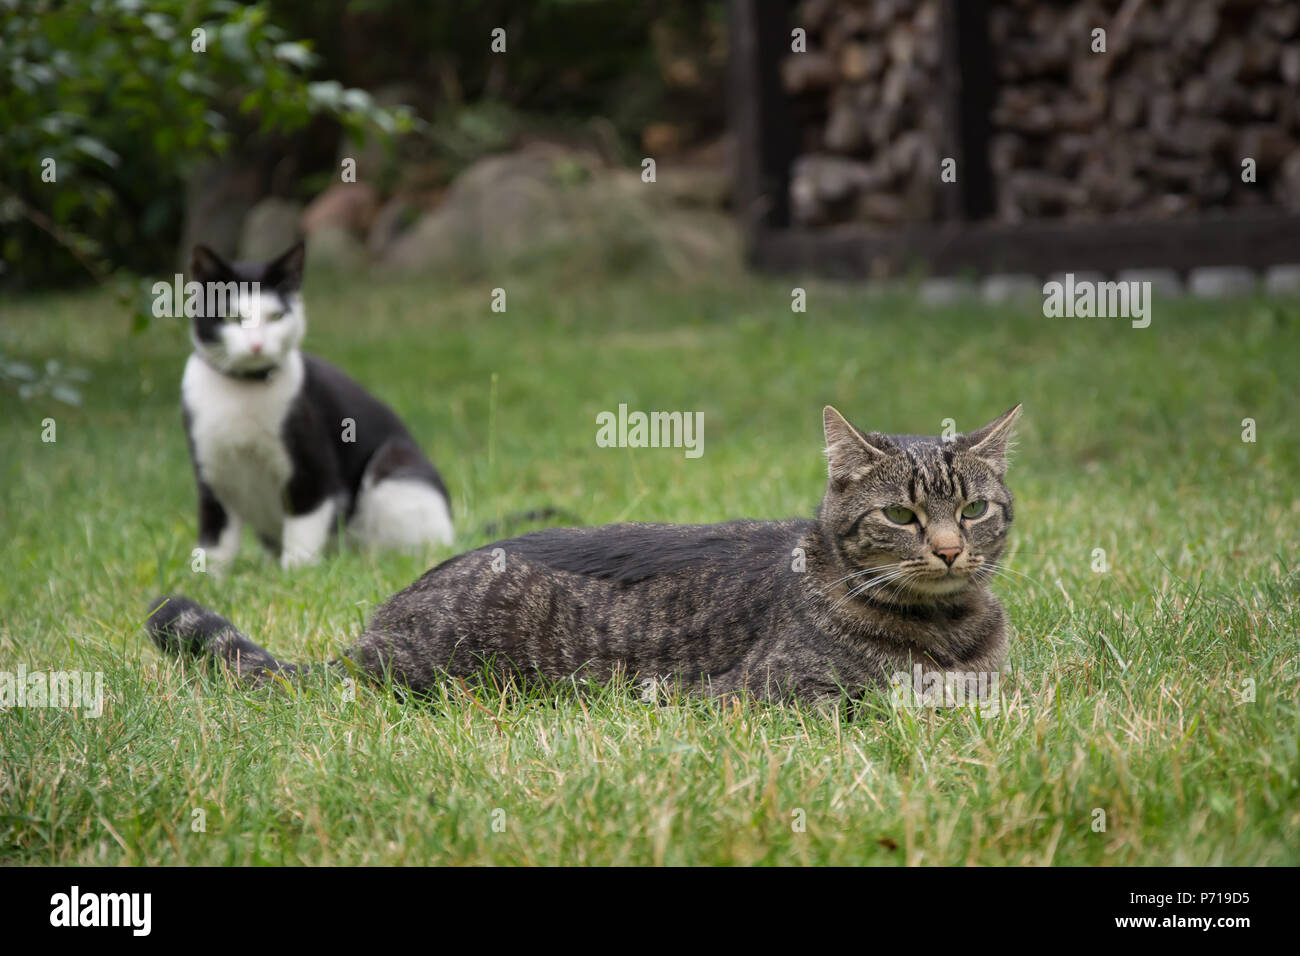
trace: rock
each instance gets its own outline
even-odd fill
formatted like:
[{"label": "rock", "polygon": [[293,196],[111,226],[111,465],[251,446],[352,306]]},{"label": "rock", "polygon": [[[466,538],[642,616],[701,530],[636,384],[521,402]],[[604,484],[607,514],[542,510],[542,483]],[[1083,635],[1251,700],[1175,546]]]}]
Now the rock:
[{"label": "rock", "polygon": [[486,157],[469,168],[454,182],[443,204],[420,219],[416,226],[392,245],[388,259],[397,266],[416,266],[423,261],[446,259],[459,246],[469,253],[492,257],[507,256],[528,244],[545,240],[563,227],[561,192],[565,189],[557,173],[564,163],[575,161],[572,155],[558,148],[537,144],[517,152]]},{"label": "rock", "polygon": [[273,259],[288,249],[300,238],[299,221],[303,206],[298,202],[269,196],[255,205],[246,216],[242,229],[238,247],[237,257],[244,260],[261,261]]},{"label": "rock", "polygon": [[1177,271],[1170,269],[1131,269],[1121,271],[1115,276],[1118,281],[1133,282],[1150,282],[1152,293],[1164,296],[1178,296],[1183,294],[1184,288],[1183,283]]},{"label": "rock", "polygon": [[1189,276],[1189,290],[1193,296],[1214,299],[1253,294],[1257,288],[1257,279],[1253,271],[1246,267],[1205,267],[1193,269]]},{"label": "rock", "polygon": [[515,152],[484,157],[462,173],[451,186],[442,204],[424,215],[390,245],[383,263],[394,268],[414,270],[475,257],[491,259],[507,258],[525,246],[546,241],[565,229],[563,206],[564,179],[572,179],[596,165],[593,158],[539,142]]},{"label": "rock", "polygon": [[420,211],[416,205],[406,198],[398,196],[388,200],[380,209],[373,220],[367,240],[367,249],[371,257],[375,259],[381,258],[392,242],[418,220]]},{"label": "rock", "polygon": [[1295,297],[1300,295],[1300,264],[1283,264],[1272,266],[1267,270],[1264,281],[1265,292],[1271,295]]},{"label": "rock", "polygon": [[364,271],[369,263],[365,245],[347,228],[337,225],[324,225],[307,237],[305,272],[309,275],[318,271],[340,273]]},{"label": "rock", "polygon": [[945,306],[974,301],[978,294],[976,283],[971,278],[938,276],[924,279],[919,286],[919,299],[926,306]]},{"label": "rock", "polygon": [[1001,304],[1032,301],[1042,297],[1042,284],[1035,276],[1026,274],[993,274],[984,278],[980,290],[980,296],[984,302],[991,304]]},{"label": "rock", "polygon": [[302,233],[309,236],[326,227],[342,227],[358,237],[366,235],[378,210],[379,198],[375,189],[369,183],[358,182],[354,183],[336,183],[314,198],[301,215]]},{"label": "rock", "polygon": [[656,183],[642,182],[639,169],[607,168],[596,156],[536,142],[518,151],[483,158],[454,181],[441,205],[421,215],[415,224],[388,243],[377,265],[394,271],[463,270],[475,275],[484,269],[540,267],[562,271],[567,268],[627,270],[653,264],[677,273],[714,268],[726,262],[739,262],[738,232],[730,217],[710,209],[684,207],[704,195],[703,177],[689,188],[669,185],[679,170],[670,163],[659,167]]}]

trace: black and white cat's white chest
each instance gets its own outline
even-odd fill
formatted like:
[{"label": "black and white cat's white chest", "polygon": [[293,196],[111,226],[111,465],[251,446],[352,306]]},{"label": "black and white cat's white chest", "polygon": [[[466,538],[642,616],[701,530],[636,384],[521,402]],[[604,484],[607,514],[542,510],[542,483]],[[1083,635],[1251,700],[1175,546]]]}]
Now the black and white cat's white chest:
[{"label": "black and white cat's white chest", "polygon": [[332,533],[341,523],[361,546],[416,551],[430,544],[450,544],[454,535],[448,496],[440,475],[393,411],[332,365],[295,349],[267,375],[249,378],[222,373],[196,352],[188,361],[182,381],[184,419],[199,490],[200,542],[220,569],[237,553],[242,526],[248,525],[287,567],[316,561]]},{"label": "black and white cat's white chest", "polygon": [[263,380],[238,378],[221,373],[195,353],[189,357],[182,381],[182,399],[189,440],[197,475],[227,510],[249,525],[265,543],[280,546],[286,514],[285,492],[296,467],[285,432],[294,403],[302,400],[306,367],[301,352],[294,350],[276,372]]}]

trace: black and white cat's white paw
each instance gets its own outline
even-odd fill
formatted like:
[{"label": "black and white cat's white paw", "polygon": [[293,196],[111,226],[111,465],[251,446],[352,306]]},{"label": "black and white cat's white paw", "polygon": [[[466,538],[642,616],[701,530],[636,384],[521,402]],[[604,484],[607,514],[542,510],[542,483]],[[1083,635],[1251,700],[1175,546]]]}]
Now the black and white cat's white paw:
[{"label": "black and white cat's white paw", "polygon": [[219,577],[224,576],[234,562],[240,548],[242,531],[242,522],[231,514],[215,541],[206,543],[200,542],[200,547],[205,551],[207,571]]},{"label": "black and white cat's white paw", "polygon": [[285,519],[282,533],[280,562],[283,569],[288,570],[318,562],[326,547],[337,515],[337,509],[334,500],[326,500],[315,509],[302,515],[289,516]]}]

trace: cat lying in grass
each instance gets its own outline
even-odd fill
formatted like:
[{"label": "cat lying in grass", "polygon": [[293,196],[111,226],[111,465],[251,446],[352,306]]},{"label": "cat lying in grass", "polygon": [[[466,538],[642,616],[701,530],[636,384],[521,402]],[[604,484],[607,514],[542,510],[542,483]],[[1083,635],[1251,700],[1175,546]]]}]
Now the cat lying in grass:
[{"label": "cat lying in grass", "polygon": [[[861,433],[830,406],[823,413],[830,477],[815,520],[743,521],[701,526],[632,523],[590,528],[548,529],[490,544],[447,560],[386,601],[344,657],[365,673],[425,692],[445,678],[493,673],[550,679],[587,678],[605,682],[620,674],[663,680],[693,694],[747,693],[766,699],[855,697],[919,663],[936,672],[1000,673],[1008,646],[1003,610],[989,590],[1012,523],[1012,496],[1004,482],[1008,446],[1019,405],[988,425],[953,439]],[[178,596],[156,601],[147,624],[152,638],[164,652],[216,659],[243,680],[293,674],[300,666],[279,661],[219,615]]]}]

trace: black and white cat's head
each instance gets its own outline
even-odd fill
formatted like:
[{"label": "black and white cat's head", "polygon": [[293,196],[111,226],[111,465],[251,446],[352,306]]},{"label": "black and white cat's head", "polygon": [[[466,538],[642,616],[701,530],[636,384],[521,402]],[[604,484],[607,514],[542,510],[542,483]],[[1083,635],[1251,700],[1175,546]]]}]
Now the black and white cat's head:
[{"label": "black and white cat's head", "polygon": [[235,376],[267,374],[285,362],[298,348],[305,333],[305,317],[300,293],[305,255],[305,245],[300,242],[270,262],[227,262],[206,246],[196,245],[192,254],[189,279],[204,284],[203,302],[192,320],[191,336],[196,352],[218,371]]}]

